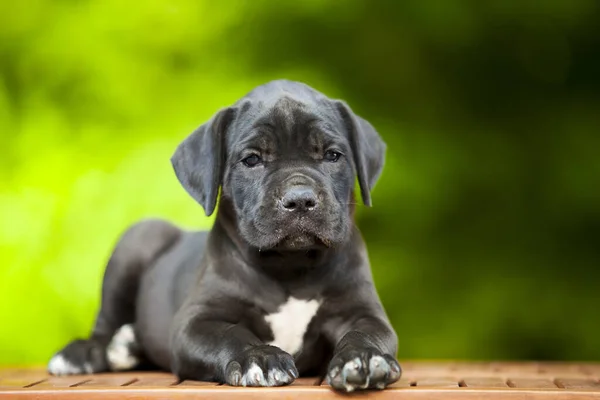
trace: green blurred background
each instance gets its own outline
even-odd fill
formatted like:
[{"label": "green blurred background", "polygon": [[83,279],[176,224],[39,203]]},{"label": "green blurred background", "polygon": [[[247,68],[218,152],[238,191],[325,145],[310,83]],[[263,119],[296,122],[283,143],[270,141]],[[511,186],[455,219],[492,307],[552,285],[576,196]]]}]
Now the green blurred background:
[{"label": "green blurred background", "polygon": [[87,0],[3,0],[0,11],[0,364],[41,364],[70,339],[89,334],[97,308],[103,267],[118,236],[130,224],[143,217],[160,216],[188,227],[210,227],[211,221],[177,183],[168,160],[178,142],[222,106],[228,105],[257,85],[276,78],[301,80],[333,97],[342,98],[377,127],[389,146],[386,169],[373,194],[373,209],[360,208],[357,220],[369,245],[377,287],[400,338],[399,358],[600,360],[600,2],[595,0],[311,1]]}]

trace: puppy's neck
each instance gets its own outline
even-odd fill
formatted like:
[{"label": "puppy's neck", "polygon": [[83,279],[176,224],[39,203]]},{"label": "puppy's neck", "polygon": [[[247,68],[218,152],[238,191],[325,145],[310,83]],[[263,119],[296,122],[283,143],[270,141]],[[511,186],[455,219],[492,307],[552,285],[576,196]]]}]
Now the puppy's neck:
[{"label": "puppy's neck", "polygon": [[237,253],[244,262],[249,266],[260,270],[279,279],[293,279],[303,277],[320,269],[322,265],[329,264],[337,257],[344,246],[338,246],[331,248],[322,247],[300,250],[287,250],[275,249],[263,250],[250,246],[241,236],[236,225],[236,214],[230,200],[222,197],[218,209],[214,229],[219,229],[230,242],[231,250]]}]

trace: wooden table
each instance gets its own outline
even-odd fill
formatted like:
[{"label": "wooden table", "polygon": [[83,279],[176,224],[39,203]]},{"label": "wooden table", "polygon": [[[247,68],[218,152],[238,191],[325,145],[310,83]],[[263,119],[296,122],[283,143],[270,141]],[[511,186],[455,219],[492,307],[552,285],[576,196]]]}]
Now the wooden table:
[{"label": "wooden table", "polygon": [[[483,398],[500,399],[600,399],[600,363],[512,363],[402,362],[404,372],[401,380],[384,391],[372,391],[350,397],[389,399],[479,399]],[[164,373],[135,372],[62,377],[50,377],[41,369],[14,369],[0,369],[0,399],[209,399],[328,399],[348,397],[333,392],[326,384],[322,384],[317,379],[301,378],[289,386],[276,388],[237,388],[212,383],[191,381],[177,382],[174,376]]]}]

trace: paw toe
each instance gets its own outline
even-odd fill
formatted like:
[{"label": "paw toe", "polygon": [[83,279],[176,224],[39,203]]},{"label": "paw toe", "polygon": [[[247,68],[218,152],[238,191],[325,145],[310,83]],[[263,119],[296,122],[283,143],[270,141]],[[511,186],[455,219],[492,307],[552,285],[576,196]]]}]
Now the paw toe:
[{"label": "paw toe", "polygon": [[267,382],[264,375],[262,368],[255,363],[252,363],[242,377],[242,386],[267,386]]},{"label": "paw toe", "polygon": [[227,368],[227,383],[236,386],[280,386],[289,384],[298,376],[298,372],[296,368],[292,357],[278,348],[271,346],[259,346],[246,351],[241,359],[237,361],[232,361]]},{"label": "paw toe", "polygon": [[328,383],[336,390],[347,392],[364,389],[383,389],[389,384],[395,382],[400,378],[401,372],[399,365],[393,357],[385,355],[375,354],[371,351],[358,351],[354,350],[345,354],[341,354],[334,358],[327,376]]},{"label": "paw toe", "polygon": [[268,373],[268,386],[279,386],[284,385],[290,383],[293,379],[289,374],[280,369],[276,368],[271,368]]},{"label": "paw toe", "polygon": [[81,374],[86,373],[92,373],[85,370],[91,370],[91,366],[88,368],[84,365],[79,366],[73,363],[68,360],[61,354],[56,354],[50,361],[47,368],[49,373],[56,376],[71,375]]},{"label": "paw toe", "polygon": [[390,370],[387,381],[388,384],[391,383],[395,382],[399,380],[402,374],[402,370],[397,360],[393,357],[389,355],[385,355],[384,357],[390,369]]},{"label": "paw toe", "polygon": [[385,381],[390,372],[390,368],[388,364],[384,358],[380,356],[373,356],[369,362],[369,378],[374,382]]},{"label": "paw toe", "polygon": [[85,340],[76,340],[68,345],[61,351],[54,356],[49,362],[47,366],[48,372],[52,375],[60,376],[67,375],[90,374],[98,372],[106,371],[107,368],[104,354],[105,348],[93,341]]},{"label": "paw toe", "polygon": [[61,353],[59,353],[52,358],[49,362],[47,368],[48,372],[52,375],[59,376],[74,375],[87,374],[91,374],[95,372],[94,368],[90,362],[77,363],[70,361]]},{"label": "paw toe", "polygon": [[242,369],[240,364],[235,361],[231,361],[227,367],[226,376],[226,383],[233,386],[241,386],[242,382]]},{"label": "paw toe", "polygon": [[347,362],[344,366],[342,370],[343,379],[347,382],[346,383],[353,386],[352,390],[359,388],[364,388],[368,387],[369,383],[369,376],[367,372],[364,364],[359,357]]}]

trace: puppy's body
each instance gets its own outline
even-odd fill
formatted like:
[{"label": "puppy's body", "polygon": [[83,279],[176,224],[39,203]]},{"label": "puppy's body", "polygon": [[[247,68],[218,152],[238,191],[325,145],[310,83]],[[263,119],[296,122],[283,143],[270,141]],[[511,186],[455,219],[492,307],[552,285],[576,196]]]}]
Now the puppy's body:
[{"label": "puppy's body", "polygon": [[186,232],[164,221],[144,221],[130,228],[120,240],[108,264],[103,284],[102,305],[91,339],[72,342],[51,361],[49,371],[56,374],[128,369],[148,364],[172,371],[183,379],[213,380],[234,385],[271,386],[289,383],[300,374],[325,374],[334,388],[344,390],[381,388],[400,377],[400,369],[395,359],[396,339],[373,285],[366,249],[354,221],[354,178],[358,176],[364,203],[370,204],[370,191],[381,171],[385,146],[373,128],[365,121],[354,115],[344,103],[333,101],[305,85],[287,81],[275,81],[258,88],[230,108],[224,109],[182,143],[173,157],[174,170],[185,189],[211,214],[215,208],[219,186],[222,192],[216,222],[210,232]]},{"label": "puppy's body", "polygon": [[[208,236],[205,232],[181,232],[179,238],[142,276],[140,290],[136,308],[136,335],[148,359],[165,370],[172,369],[169,332],[174,316],[193,290],[195,299],[204,303],[219,302],[215,317],[230,319],[251,328],[262,342],[269,343],[276,341],[286,344],[293,342],[284,349],[294,355],[296,366],[301,374],[320,375],[331,357],[332,347],[324,338],[324,323],[334,318],[341,321],[352,316],[343,316],[336,305],[327,301],[331,293],[348,293],[348,300],[335,296],[336,301],[351,301],[357,277],[370,283],[370,272],[364,258],[365,254],[358,241],[359,233],[355,231],[357,242],[352,248],[340,249],[331,266],[316,265],[309,271],[305,271],[299,260],[303,255],[295,255],[295,260],[282,261],[292,268],[281,274],[257,271],[255,267],[238,258],[232,244],[223,236],[218,222]],[[283,310],[282,317],[289,325],[302,318],[302,312],[315,309],[310,319],[293,327],[302,329],[300,346],[295,353],[294,339],[295,331],[287,332],[281,327],[273,326],[273,317]],[[203,254],[199,250],[205,247],[207,241],[216,242],[225,256],[225,262],[201,262]],[[348,271],[348,261],[353,264],[349,267],[357,271]],[[155,221],[147,224],[156,224],[161,222]]]}]

